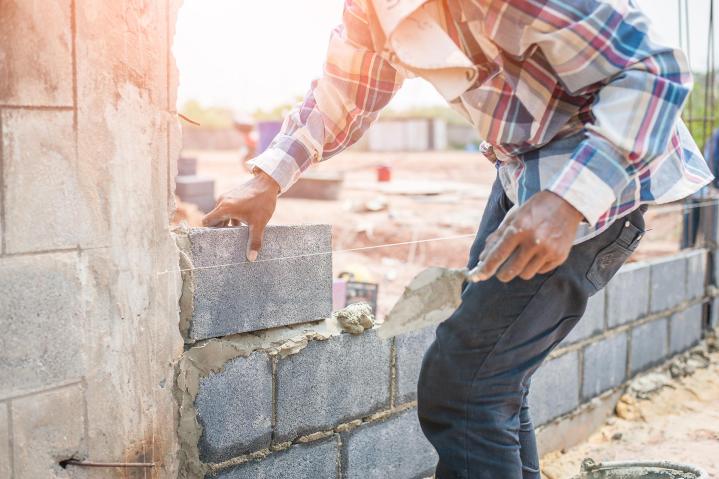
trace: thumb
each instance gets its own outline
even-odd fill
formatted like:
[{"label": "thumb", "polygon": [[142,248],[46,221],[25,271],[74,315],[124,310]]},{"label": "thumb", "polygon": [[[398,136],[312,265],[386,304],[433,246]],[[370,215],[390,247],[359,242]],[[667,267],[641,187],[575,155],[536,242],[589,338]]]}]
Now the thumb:
[{"label": "thumb", "polygon": [[223,226],[223,224],[228,218],[224,211],[224,209],[221,200],[213,210],[203,217],[203,226],[210,227]]},{"label": "thumb", "polygon": [[246,256],[249,262],[253,262],[257,259],[259,252],[261,248],[264,231],[266,224],[262,223],[256,223],[254,224],[249,224],[249,235],[248,246]]}]

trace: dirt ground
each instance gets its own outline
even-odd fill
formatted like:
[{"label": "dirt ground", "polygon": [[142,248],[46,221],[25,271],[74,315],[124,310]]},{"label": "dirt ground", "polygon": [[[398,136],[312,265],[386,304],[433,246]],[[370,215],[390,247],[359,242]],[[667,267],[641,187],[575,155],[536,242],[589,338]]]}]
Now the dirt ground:
[{"label": "dirt ground", "polygon": [[[427,266],[464,266],[495,176],[495,167],[479,154],[458,151],[415,153],[362,153],[349,151],[319,165],[315,171],[343,173],[345,181],[339,199],[332,201],[280,198],[272,224],[328,223],[333,225],[333,268],[336,275],[345,271],[353,273],[358,280],[379,283],[378,316],[382,317],[392,306],[412,277]],[[215,178],[217,195],[249,177],[240,165],[237,153],[232,151],[184,151],[182,155],[198,157],[198,174]],[[660,213],[650,211],[646,221],[650,230],[635,257],[641,258],[674,252],[677,248],[681,218],[679,211]],[[389,165],[392,170],[392,182],[378,184],[375,170],[377,165]],[[411,245],[386,246],[356,252],[347,249],[415,241],[434,240]],[[372,206],[380,211],[368,211]]]},{"label": "dirt ground", "polygon": [[[689,371],[694,370],[693,374],[673,380],[666,372],[651,374],[632,384],[640,390],[659,386],[658,390],[647,393],[631,393],[623,397],[617,408],[617,415],[609,418],[604,426],[586,441],[570,449],[549,454],[542,459],[542,470],[544,479],[568,479],[579,472],[582,459],[589,457],[598,462],[638,460],[663,460],[698,466],[706,471],[711,478],[719,477],[719,351],[704,357],[696,355],[688,360]],[[681,364],[684,369],[679,374],[687,374],[686,363],[674,360],[674,365]],[[711,359],[707,366],[706,358]]]}]

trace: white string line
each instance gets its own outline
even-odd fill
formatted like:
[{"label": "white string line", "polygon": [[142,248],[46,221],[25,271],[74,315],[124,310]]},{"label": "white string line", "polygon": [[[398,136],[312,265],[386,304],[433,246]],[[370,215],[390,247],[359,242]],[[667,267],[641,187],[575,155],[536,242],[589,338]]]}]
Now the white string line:
[{"label": "white string line", "polygon": [[171,272],[184,272],[243,265],[245,265],[283,260],[287,260],[333,254],[338,254],[390,247],[423,243],[438,241],[442,241],[475,237],[477,233],[469,233],[469,234],[432,238],[410,241],[383,244],[352,248],[340,250],[333,250],[324,252],[310,253],[283,257],[263,259],[252,262],[247,261],[214,265],[204,266],[189,268],[182,268],[177,270],[157,272],[157,276]]},{"label": "white string line", "polygon": [[[383,244],[352,248],[340,250],[332,250],[325,252],[309,253],[305,254],[282,257],[263,259],[252,262],[247,261],[178,269],[179,270],[168,270],[155,273],[159,276],[170,273],[180,273],[192,271],[220,268],[251,264],[295,259],[333,254],[339,254],[377,249],[389,247],[418,244],[439,241],[444,241],[458,239],[462,239],[476,236],[476,233],[450,236]],[[718,201],[713,201],[699,202],[690,204],[659,206],[651,207],[650,211],[656,213],[676,211],[684,211],[710,205],[719,205]]]}]

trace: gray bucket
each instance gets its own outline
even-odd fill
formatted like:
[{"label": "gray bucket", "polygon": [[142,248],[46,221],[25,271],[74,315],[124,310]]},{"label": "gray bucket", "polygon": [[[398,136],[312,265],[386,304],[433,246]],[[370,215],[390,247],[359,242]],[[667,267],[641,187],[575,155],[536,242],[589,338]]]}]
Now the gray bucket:
[{"label": "gray bucket", "polygon": [[709,479],[707,473],[694,466],[678,464],[666,461],[661,461],[653,462],[649,461],[643,462],[638,461],[597,463],[591,459],[585,459],[582,464],[580,476],[576,476],[572,479]]}]

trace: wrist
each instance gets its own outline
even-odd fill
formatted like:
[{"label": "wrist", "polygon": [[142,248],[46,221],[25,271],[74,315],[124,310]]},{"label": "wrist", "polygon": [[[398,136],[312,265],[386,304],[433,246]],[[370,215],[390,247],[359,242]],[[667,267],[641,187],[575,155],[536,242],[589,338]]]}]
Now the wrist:
[{"label": "wrist", "polygon": [[263,170],[255,166],[252,171],[254,176],[254,180],[258,182],[262,187],[271,191],[277,195],[279,195],[281,191],[281,188],[278,182],[267,173]]},{"label": "wrist", "polygon": [[567,218],[571,219],[578,224],[586,219],[585,218],[584,214],[575,207],[570,201],[558,194],[550,190],[546,190],[542,193],[546,193],[561,205],[560,207],[561,211],[565,214]]}]

